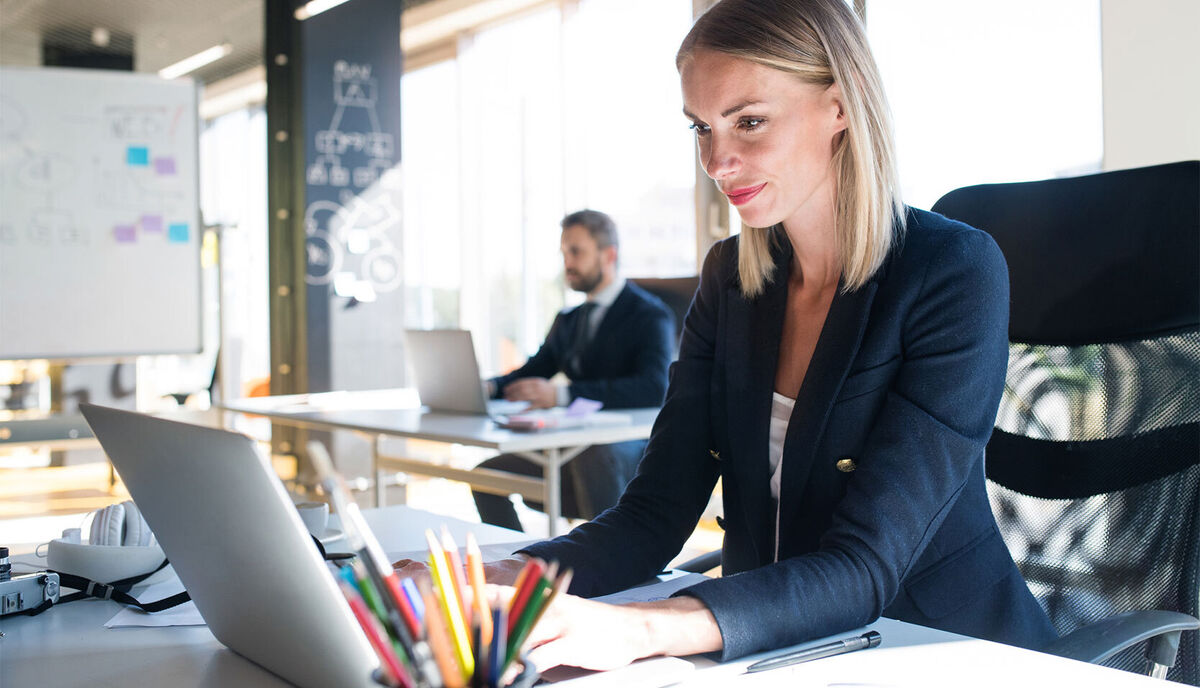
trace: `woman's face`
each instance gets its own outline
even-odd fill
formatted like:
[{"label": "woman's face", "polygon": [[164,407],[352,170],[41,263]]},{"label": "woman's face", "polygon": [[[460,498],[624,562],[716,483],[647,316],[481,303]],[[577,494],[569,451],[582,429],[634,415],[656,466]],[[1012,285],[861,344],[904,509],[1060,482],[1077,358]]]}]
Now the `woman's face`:
[{"label": "woman's face", "polygon": [[681,76],[685,115],[692,120],[696,134],[700,161],[708,175],[737,208],[744,223],[753,227],[767,227],[779,223],[829,221],[835,204],[836,179],[831,163],[837,136],[845,129],[838,87],[807,84],[788,73],[716,51],[698,50],[682,65]]}]

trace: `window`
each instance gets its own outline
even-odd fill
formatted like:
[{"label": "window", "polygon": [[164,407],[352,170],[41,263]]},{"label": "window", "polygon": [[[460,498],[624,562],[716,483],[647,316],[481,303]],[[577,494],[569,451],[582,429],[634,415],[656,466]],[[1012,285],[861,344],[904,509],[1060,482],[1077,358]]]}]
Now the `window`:
[{"label": "window", "polygon": [[622,273],[629,276],[695,275],[694,144],[682,115],[674,52],[691,24],[691,0],[582,0],[578,4],[550,5],[460,37],[456,58],[409,72],[402,80],[402,142],[404,178],[404,235],[408,325],[416,327],[463,327],[472,330],[484,374],[499,373],[520,364],[541,343],[555,314],[566,304],[582,300],[563,286],[558,224],[565,213],[587,206],[612,214],[620,230]]},{"label": "window", "polygon": [[1100,169],[1103,151],[1101,73],[1100,16],[1099,0],[1065,0],[1049,3],[1038,0],[910,0],[906,2],[870,2],[867,11],[868,32],[894,116],[904,199],[911,205],[928,209],[942,194],[962,186],[979,183],[1021,181],[1089,173]]}]

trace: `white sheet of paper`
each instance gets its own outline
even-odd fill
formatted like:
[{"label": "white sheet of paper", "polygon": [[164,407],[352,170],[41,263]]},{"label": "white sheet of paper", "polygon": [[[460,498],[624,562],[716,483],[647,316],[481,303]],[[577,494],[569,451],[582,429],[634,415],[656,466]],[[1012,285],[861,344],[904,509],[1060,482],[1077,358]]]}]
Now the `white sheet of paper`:
[{"label": "white sheet of paper", "polygon": [[633,602],[643,602],[654,601],[669,598],[674,592],[709,579],[702,574],[673,570],[665,574],[658,576],[656,580],[615,593],[594,598],[594,600],[611,604],[621,604]]},{"label": "white sheet of paper", "polygon": [[[147,613],[135,607],[125,607],[104,624],[106,628],[139,627],[193,626],[206,624],[192,600],[175,607],[155,613]],[[131,593],[135,598],[143,603],[157,601],[183,591],[182,583],[176,578],[172,580],[147,586],[143,588],[135,588]]]},{"label": "white sheet of paper", "polygon": [[642,688],[657,688],[674,684],[686,678],[696,669],[692,662],[676,657],[653,657],[640,660],[622,668],[601,672],[594,672],[567,667],[557,667],[546,672],[542,677],[545,683],[566,688],[628,688],[633,685]]}]

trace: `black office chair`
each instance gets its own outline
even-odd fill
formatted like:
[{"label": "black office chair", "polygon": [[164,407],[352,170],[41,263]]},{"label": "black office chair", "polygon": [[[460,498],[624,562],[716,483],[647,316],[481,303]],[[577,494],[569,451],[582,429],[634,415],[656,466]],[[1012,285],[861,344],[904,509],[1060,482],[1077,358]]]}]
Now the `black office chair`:
[{"label": "black office chair", "polygon": [[1200,162],[1193,161],[1065,179],[967,187],[946,194],[932,210],[989,232],[1008,259],[1011,288],[1010,357],[1006,388],[986,460],[989,488],[1000,529],[1024,577],[1063,637],[1046,652],[1135,671],[1146,669],[1138,647],[1153,637],[1145,651],[1154,675],[1200,686],[1200,632],[1200,621],[1200,418]]},{"label": "black office chair", "polygon": [[675,317],[676,339],[676,355],[682,330],[684,318],[691,304],[699,284],[699,276],[687,276],[668,278],[633,278],[629,280],[661,300],[666,304]]}]

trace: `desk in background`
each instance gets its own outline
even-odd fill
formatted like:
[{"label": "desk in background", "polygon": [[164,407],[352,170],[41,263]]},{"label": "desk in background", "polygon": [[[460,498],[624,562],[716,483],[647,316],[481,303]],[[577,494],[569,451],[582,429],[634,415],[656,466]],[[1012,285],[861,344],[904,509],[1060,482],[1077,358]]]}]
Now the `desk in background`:
[{"label": "desk in background", "polygon": [[[432,412],[419,406],[413,390],[394,390],[339,392],[240,399],[220,404],[224,410],[270,417],[274,422],[315,430],[349,430],[366,436],[370,442],[376,506],[384,506],[384,466],[407,472],[465,482],[476,488],[503,494],[518,493],[525,497],[542,501],[549,520],[550,536],[556,535],[561,509],[561,467],[589,446],[649,438],[658,408],[621,410],[615,412],[629,415],[631,423],[531,432],[515,432],[497,427],[492,420],[484,416]],[[385,455],[379,450],[382,439],[389,436],[404,439],[417,439],[479,447],[519,455],[543,467],[543,479],[485,469],[467,470],[406,457]]]},{"label": "desk in background", "polygon": [[[286,686],[285,682],[222,646],[205,626],[107,629],[102,625],[122,608],[116,602],[90,599],[55,607],[37,617],[2,617],[0,621],[0,686],[54,686],[64,688],[122,688],[137,686],[272,688]],[[853,686],[882,688],[1005,687],[1017,685],[1113,687],[1165,685],[1141,676],[883,618],[870,626],[884,636],[880,647],[757,674],[742,674],[748,663],[783,651],[774,651],[719,665],[704,657],[689,658],[697,670],[687,675],[680,686]],[[442,517],[402,506],[365,510],[366,519],[388,553],[425,550],[424,529],[446,524],[460,543],[471,530],[484,546],[512,543],[513,548],[528,538],[524,533]],[[631,679],[620,681],[622,688],[658,688],[659,682],[643,683]],[[230,585],[237,585],[236,570],[230,569]]]}]

